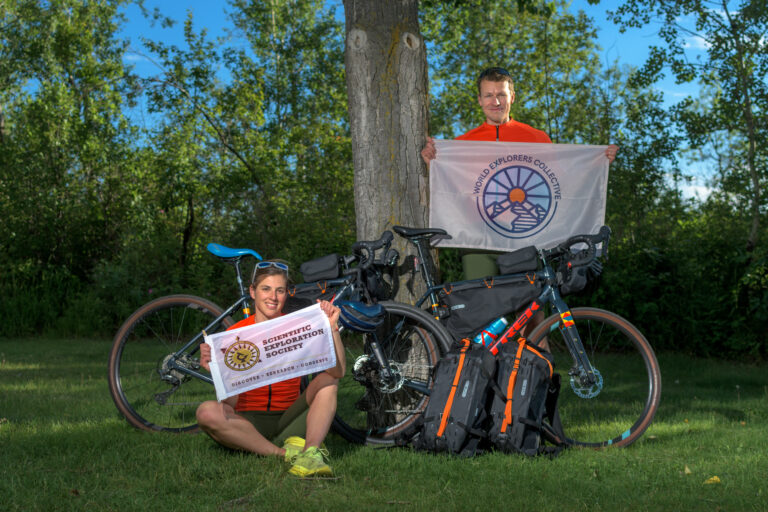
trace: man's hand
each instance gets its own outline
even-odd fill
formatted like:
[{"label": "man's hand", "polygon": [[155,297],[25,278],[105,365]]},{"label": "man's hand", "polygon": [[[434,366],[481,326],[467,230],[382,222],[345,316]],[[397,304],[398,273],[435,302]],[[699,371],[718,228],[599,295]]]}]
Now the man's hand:
[{"label": "man's hand", "polygon": [[421,152],[422,158],[429,168],[430,161],[436,158],[436,151],[434,139],[431,137],[427,137],[427,141],[424,147]]},{"label": "man's hand", "polygon": [[606,149],[606,156],[609,161],[609,164],[613,162],[619,149],[620,148],[616,145],[611,144],[613,145],[609,145]]},{"label": "man's hand", "polygon": [[206,370],[210,372],[210,368],[209,363],[211,360],[211,347],[206,343],[201,343],[200,348],[200,366]]}]

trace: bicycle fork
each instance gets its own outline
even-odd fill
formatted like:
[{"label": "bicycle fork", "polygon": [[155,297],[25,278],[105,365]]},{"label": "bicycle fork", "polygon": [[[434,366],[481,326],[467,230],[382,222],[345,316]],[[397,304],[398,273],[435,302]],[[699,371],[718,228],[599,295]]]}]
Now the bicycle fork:
[{"label": "bicycle fork", "polygon": [[[378,376],[378,390],[385,393],[391,393],[397,391],[403,387],[407,387],[426,395],[430,395],[430,390],[425,384],[405,377],[402,373],[401,369],[397,363],[392,364],[389,359],[385,354],[376,332],[368,333],[368,342],[376,364]],[[405,320],[401,319],[389,335],[391,336],[399,336],[404,324]],[[365,382],[369,377],[363,377],[361,374],[361,382]],[[391,339],[388,339],[383,343],[388,344],[392,343]],[[358,369],[356,364],[356,374]]]},{"label": "bicycle fork", "polygon": [[571,379],[571,386],[575,393],[582,398],[592,398],[598,395],[602,388],[602,377],[598,370],[594,368],[587,354],[569,307],[562,299],[553,287],[547,286],[541,296],[548,295],[547,300],[552,303],[561,320],[551,326],[551,331],[556,328],[560,330],[567,348],[574,362],[573,366],[568,372]]}]

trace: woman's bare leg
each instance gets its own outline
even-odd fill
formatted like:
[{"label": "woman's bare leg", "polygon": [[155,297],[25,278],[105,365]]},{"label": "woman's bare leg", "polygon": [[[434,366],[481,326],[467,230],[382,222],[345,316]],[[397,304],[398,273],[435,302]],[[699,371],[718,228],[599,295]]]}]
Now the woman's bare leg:
[{"label": "woman's bare leg", "polygon": [[285,450],[275,445],[267,439],[256,429],[252,423],[245,418],[237,414],[232,406],[226,402],[206,401],[199,406],[196,413],[198,423],[203,431],[218,443],[229,448],[243,450],[262,455],[271,455],[284,456]]}]

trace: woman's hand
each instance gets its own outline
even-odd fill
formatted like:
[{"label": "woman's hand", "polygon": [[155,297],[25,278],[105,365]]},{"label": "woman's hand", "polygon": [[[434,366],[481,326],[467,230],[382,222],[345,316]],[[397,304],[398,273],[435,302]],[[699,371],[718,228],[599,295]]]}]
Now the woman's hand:
[{"label": "woman's hand", "polygon": [[344,348],[338,326],[338,322],[340,314],[340,309],[328,301],[324,301],[319,300],[320,306],[328,317],[331,325],[334,344],[334,349],[336,353],[337,363],[335,367],[325,370],[328,374],[337,379],[343,378],[346,371],[346,357]]},{"label": "woman's hand", "polygon": [[210,370],[209,362],[211,361],[211,347],[206,343],[202,343],[200,346],[200,366],[209,372]]},{"label": "woman's hand", "polygon": [[331,326],[334,330],[338,330],[338,321],[340,314],[340,309],[334,305],[330,302],[325,300],[319,300],[320,306],[322,311],[328,316]]}]

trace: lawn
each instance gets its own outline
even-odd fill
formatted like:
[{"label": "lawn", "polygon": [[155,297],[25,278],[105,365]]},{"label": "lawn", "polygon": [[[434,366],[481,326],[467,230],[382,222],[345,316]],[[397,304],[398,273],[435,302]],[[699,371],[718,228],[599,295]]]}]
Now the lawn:
[{"label": "lawn", "polygon": [[119,416],[109,396],[106,375],[109,340],[58,339],[0,339],[0,510],[168,510],[493,510],[707,510],[765,510],[767,486],[763,475],[768,463],[768,427],[768,367],[663,354],[659,358],[663,376],[662,402],[654,422],[639,442],[625,449],[568,450],[555,460],[498,454],[462,459],[411,452],[406,449],[374,449],[350,444],[334,434],[327,441],[337,480],[301,481],[288,476],[283,461],[235,453],[219,448],[204,435],[179,435],[141,432],[132,428]]}]

